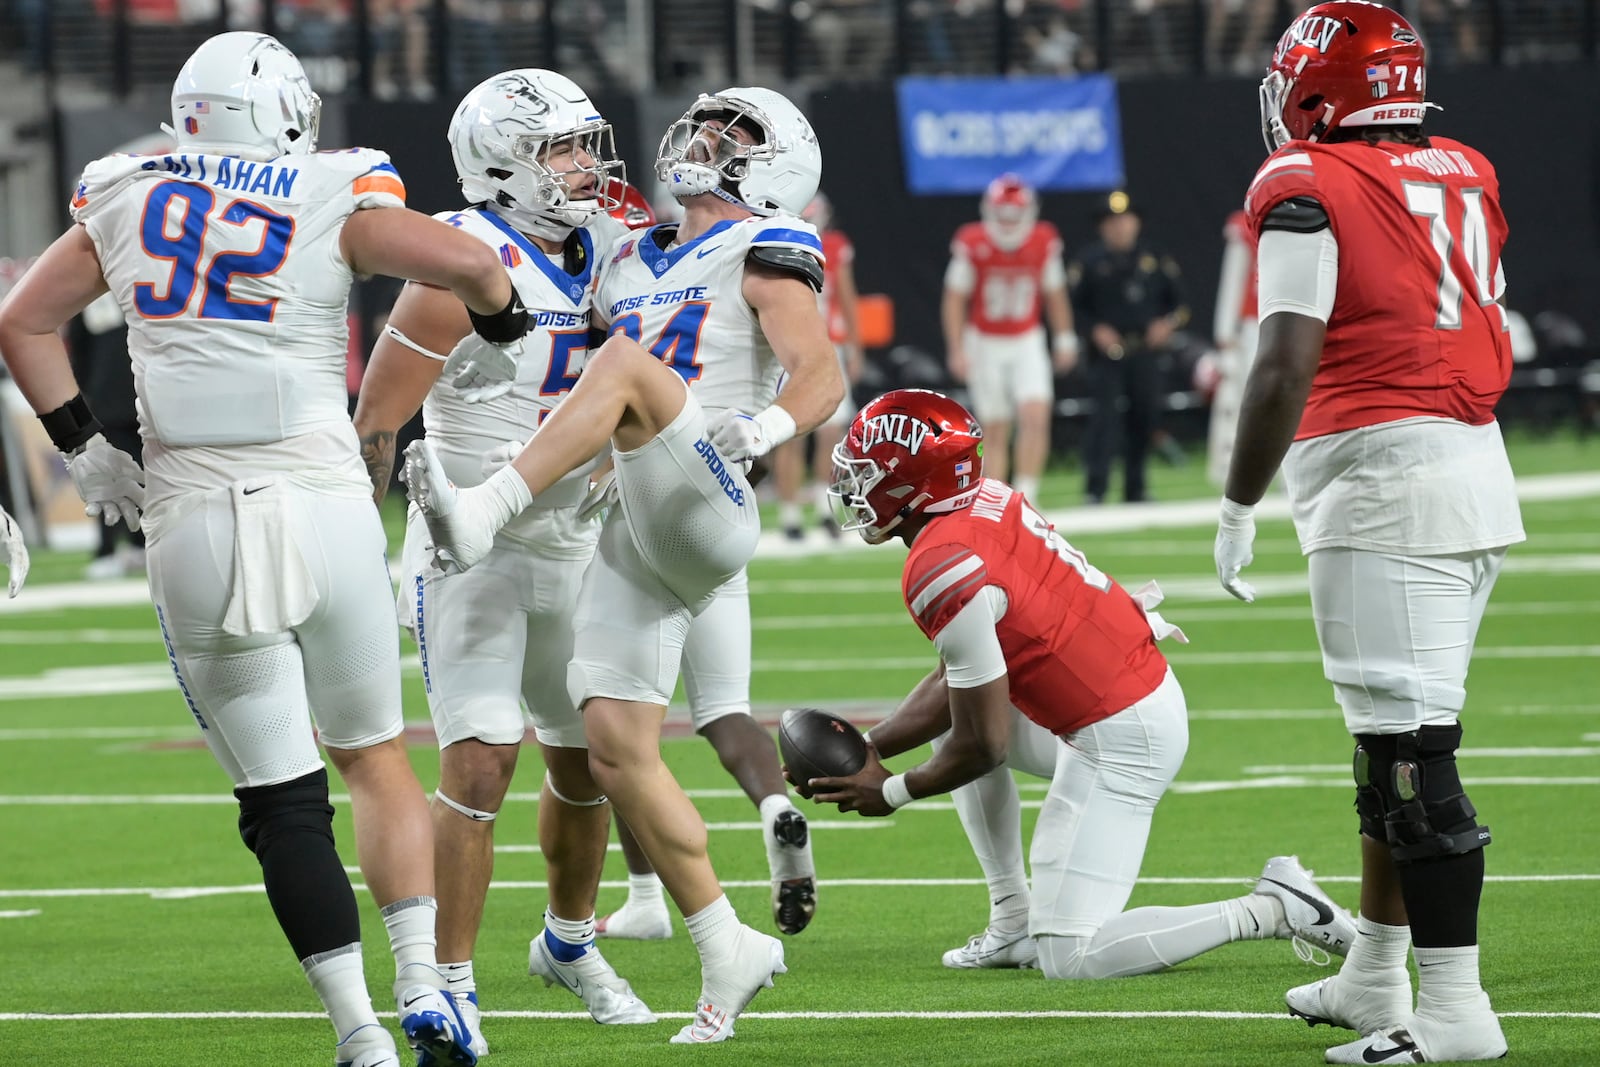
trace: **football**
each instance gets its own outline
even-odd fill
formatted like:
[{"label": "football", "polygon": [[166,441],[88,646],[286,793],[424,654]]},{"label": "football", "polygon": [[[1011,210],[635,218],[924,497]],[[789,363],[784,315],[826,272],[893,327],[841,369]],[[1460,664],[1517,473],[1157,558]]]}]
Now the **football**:
[{"label": "football", "polygon": [[792,708],[783,712],[779,723],[778,742],[783,762],[798,792],[805,797],[811,797],[806,785],[810,778],[850,776],[861,770],[866,762],[866,738],[855,726],[841,718],[815,708]]}]

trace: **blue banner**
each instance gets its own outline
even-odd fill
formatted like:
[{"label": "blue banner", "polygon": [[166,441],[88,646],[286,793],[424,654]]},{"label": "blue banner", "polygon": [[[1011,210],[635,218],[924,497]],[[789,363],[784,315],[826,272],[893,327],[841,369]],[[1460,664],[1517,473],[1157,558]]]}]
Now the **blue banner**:
[{"label": "blue banner", "polygon": [[897,81],[898,108],[908,187],[915,194],[979,193],[997,175],[1013,171],[1041,191],[1089,191],[1119,188],[1124,179],[1116,82],[1109,75],[1091,74],[1070,78],[902,78]]}]

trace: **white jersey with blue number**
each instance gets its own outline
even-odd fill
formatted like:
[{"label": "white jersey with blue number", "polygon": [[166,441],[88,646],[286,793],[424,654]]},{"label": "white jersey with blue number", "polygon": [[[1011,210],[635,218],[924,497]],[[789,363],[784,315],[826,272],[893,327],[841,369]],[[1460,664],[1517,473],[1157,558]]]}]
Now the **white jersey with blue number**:
[{"label": "white jersey with blue number", "polygon": [[[627,228],[604,214],[574,234],[584,253],[578,273],[568,273],[564,253],[548,254],[499,216],[487,210],[471,209],[435,216],[494,247],[531,318],[524,344],[524,353],[513,388],[503,396],[481,403],[467,402],[442,375],[425,399],[423,413],[427,437],[435,443],[447,474],[457,485],[470,486],[485,480],[484,455],[508,442],[526,441],[574,384],[586,360],[594,273],[599,255]],[[589,465],[584,465],[537,498],[537,507],[576,505],[587,490]]]},{"label": "white jersey with blue number", "polygon": [[359,208],[404,207],[405,189],[386,155],[366,148],[256,161],[217,155],[109,156],[88,166],[72,200],[72,214],[94,242],[104,276],[126,316],[142,434],[152,443],[167,447],[262,445],[349,425],[346,377],[348,293],[354,276],[339,250],[343,222]]},{"label": "white jersey with blue number", "polygon": [[775,398],[782,369],[762,331],[756,313],[742,297],[745,263],[752,249],[763,247],[799,250],[823,260],[821,241],[814,226],[788,215],[721,221],[687,244],[675,245],[676,225],[667,224],[632,233],[616,245],[602,263],[595,303],[596,313],[612,333],[625,332],[682,375],[709,416],[730,408],[753,414],[767,407]]}]

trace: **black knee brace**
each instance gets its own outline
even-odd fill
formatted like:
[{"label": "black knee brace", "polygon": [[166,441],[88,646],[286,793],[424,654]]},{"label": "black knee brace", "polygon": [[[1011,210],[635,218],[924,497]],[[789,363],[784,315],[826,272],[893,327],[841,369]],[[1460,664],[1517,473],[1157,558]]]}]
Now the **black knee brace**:
[{"label": "black knee brace", "polygon": [[1361,835],[1379,842],[1387,841],[1385,816],[1386,810],[1383,791],[1379,783],[1387,774],[1387,769],[1394,759],[1393,738],[1367,734],[1359,738],[1354,752],[1353,772],[1356,788],[1355,806],[1358,816]]},{"label": "black knee brace", "polygon": [[235,789],[240,808],[239,827],[241,838],[258,858],[267,895],[283,931],[300,960],[360,941],[359,918],[353,891],[335,847],[326,769],[278,785]]},{"label": "black knee brace", "polygon": [[[1383,794],[1385,835],[1396,863],[1403,864],[1469,853],[1481,849],[1491,841],[1490,830],[1477,822],[1477,812],[1464,793],[1454,756],[1463,736],[1459,723],[1446,726],[1426,726],[1412,732],[1386,738],[1360,737],[1361,746],[1369,755],[1368,781]],[[1392,744],[1393,757],[1381,769],[1371,753],[1382,751]],[[1363,832],[1367,832],[1366,819],[1363,815]]]}]

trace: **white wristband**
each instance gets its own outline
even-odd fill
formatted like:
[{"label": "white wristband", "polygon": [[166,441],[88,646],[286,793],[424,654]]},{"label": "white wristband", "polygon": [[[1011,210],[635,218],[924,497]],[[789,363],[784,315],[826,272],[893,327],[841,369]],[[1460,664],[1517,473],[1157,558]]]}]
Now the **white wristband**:
[{"label": "white wristband", "polygon": [[1219,527],[1223,532],[1236,533],[1254,529],[1253,517],[1255,508],[1251,505],[1240,504],[1224,496],[1221,502],[1219,521]]},{"label": "white wristband", "polygon": [[792,415],[783,407],[774,403],[753,417],[758,427],[763,440],[769,442],[770,448],[775,448],[793,438],[797,431],[797,425]]},{"label": "white wristband", "polygon": [[1056,334],[1053,343],[1054,351],[1058,354],[1068,353],[1075,355],[1079,353],[1080,343],[1075,333],[1069,331]]},{"label": "white wristband", "polygon": [[887,779],[884,783],[881,790],[884,800],[891,808],[898,809],[911,802],[912,798],[907,787],[904,774],[896,774]]}]

